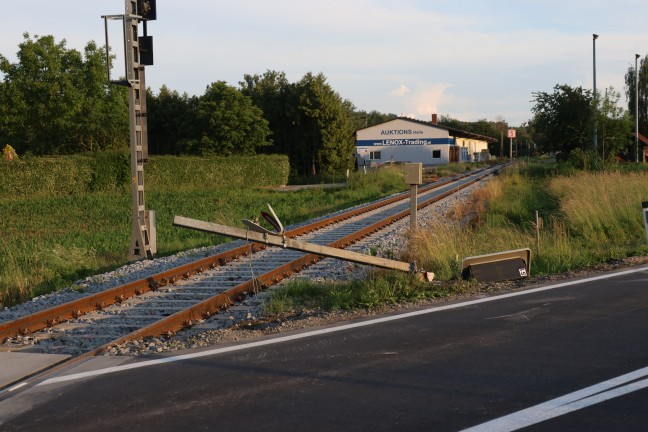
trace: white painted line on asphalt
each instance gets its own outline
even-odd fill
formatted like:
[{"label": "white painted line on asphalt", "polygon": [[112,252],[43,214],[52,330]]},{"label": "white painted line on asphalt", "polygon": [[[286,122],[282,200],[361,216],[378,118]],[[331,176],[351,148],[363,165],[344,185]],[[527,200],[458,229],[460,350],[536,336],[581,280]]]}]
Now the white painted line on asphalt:
[{"label": "white painted line on asphalt", "polygon": [[45,385],[75,380],[123,371],[186,360],[244,350],[257,347],[277,344],[290,341],[302,339],[358,328],[444,311],[526,295],[589,282],[617,277],[644,271],[648,271],[648,266],[639,268],[572,281],[527,290],[437,307],[433,307],[421,310],[360,322],[286,336],[221,348],[183,355],[139,362],[86,372],[67,375],[48,379],[37,385]]},{"label": "white painted line on asphalt", "polygon": [[28,384],[26,383],[21,383],[12,387],[7,390],[8,392],[12,392],[21,388]]},{"label": "white painted line on asphalt", "polygon": [[648,367],[623,375],[552,400],[467,429],[461,432],[502,432],[515,431],[557,417],[633,392],[643,389],[648,387]]}]

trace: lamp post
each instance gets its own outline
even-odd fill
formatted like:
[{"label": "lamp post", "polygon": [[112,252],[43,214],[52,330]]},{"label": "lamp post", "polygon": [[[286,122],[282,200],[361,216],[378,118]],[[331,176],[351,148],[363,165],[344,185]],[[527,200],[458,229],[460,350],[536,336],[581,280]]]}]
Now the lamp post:
[{"label": "lamp post", "polygon": [[638,70],[638,60],[641,56],[639,54],[635,54],[635,162],[638,163],[639,161],[639,155],[638,148],[639,150],[638,137],[639,133],[638,128],[639,120],[639,116],[638,87],[639,83]]},{"label": "lamp post", "polygon": [[595,116],[594,123],[594,129],[593,142],[595,150],[599,149],[598,148],[597,139],[597,103],[598,105],[597,96],[596,73],[596,39],[600,36],[596,34],[593,34],[593,84],[594,108],[594,112]]}]

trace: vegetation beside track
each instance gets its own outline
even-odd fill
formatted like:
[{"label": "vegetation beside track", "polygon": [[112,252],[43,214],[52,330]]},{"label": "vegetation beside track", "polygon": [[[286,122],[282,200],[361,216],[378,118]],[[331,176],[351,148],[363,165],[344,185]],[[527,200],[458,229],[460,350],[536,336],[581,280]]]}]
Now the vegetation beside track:
[{"label": "vegetation beside track", "polygon": [[[59,196],[64,197],[81,194],[104,192],[130,192],[130,159],[128,153],[114,151],[61,156],[35,157],[29,156],[11,161],[0,160],[0,199],[4,200]],[[286,185],[290,168],[288,158],[282,155],[252,155],[254,156],[209,157],[181,156],[151,156],[145,167],[146,191],[176,191],[209,190],[221,187],[253,187]]]},{"label": "vegetation beside track", "polygon": [[[28,197],[2,195],[0,201],[0,304],[12,305],[66,286],[83,277],[112,270],[126,263],[131,227],[130,215],[131,199],[129,191],[119,190],[64,195],[39,193]],[[173,216],[179,215],[231,225],[239,226],[241,218],[257,217],[269,202],[286,225],[292,224],[405,190],[401,170],[378,170],[365,175],[356,172],[350,177],[348,186],[334,189],[310,189],[298,191],[280,191],[263,187],[246,187],[225,185],[179,182],[175,185],[164,181],[164,187],[151,187],[146,196],[147,207],[156,211],[158,256],[167,256],[188,249],[221,243],[228,240],[203,233],[172,227]]]},{"label": "vegetation beside track", "polygon": [[[552,274],[587,268],[626,257],[648,255],[640,203],[648,197],[648,173],[636,166],[627,166],[634,170],[581,171],[564,164],[530,164],[507,170],[474,194],[470,203],[451,210],[456,219],[470,222],[468,226],[457,223],[446,223],[423,230],[413,237],[403,260],[414,260],[422,267],[435,272],[438,280],[448,281],[443,284],[420,284],[408,276],[375,271],[366,281],[325,285],[298,281],[276,292],[266,307],[273,312],[315,307],[334,309],[374,308],[389,303],[444,296],[471,288],[471,284],[459,279],[461,259],[468,256],[526,247],[532,248],[532,275]],[[130,229],[130,196],[123,192],[99,192],[68,196],[0,199],[0,212],[5,215],[0,223],[0,302],[8,306],[69,285],[80,278],[111,270],[126,263]],[[256,216],[269,201],[285,223],[291,224],[403,190],[402,175],[399,170],[386,169],[364,175],[357,173],[351,175],[348,187],[333,189],[310,189],[286,192],[263,188],[214,188],[208,191],[190,188],[159,190],[147,193],[147,206],[157,211],[159,256],[164,256],[188,249],[228,241],[203,233],[171,227],[171,220],[175,214],[237,226],[241,218]],[[464,171],[467,166],[439,168],[441,176]],[[534,224],[535,210],[543,220],[538,241]]]},{"label": "vegetation beside track", "polygon": [[[530,164],[508,169],[473,194],[470,202],[452,210],[452,217],[421,230],[411,237],[404,260],[417,262],[419,266],[433,272],[444,283],[424,284],[406,276],[379,271],[372,272],[367,280],[329,284],[314,283],[301,280],[290,283],[273,293],[265,309],[270,313],[283,313],[293,310],[320,308],[327,310],[381,307],[386,304],[425,298],[440,297],[475,288],[473,284],[460,280],[461,259],[470,256],[528,247],[532,250],[531,275],[546,275],[585,269],[629,257],[648,255],[641,203],[648,198],[648,172],[637,166],[617,167],[613,170],[590,172],[576,170],[565,164]],[[535,217],[536,210],[541,220],[540,227],[536,232]]]}]

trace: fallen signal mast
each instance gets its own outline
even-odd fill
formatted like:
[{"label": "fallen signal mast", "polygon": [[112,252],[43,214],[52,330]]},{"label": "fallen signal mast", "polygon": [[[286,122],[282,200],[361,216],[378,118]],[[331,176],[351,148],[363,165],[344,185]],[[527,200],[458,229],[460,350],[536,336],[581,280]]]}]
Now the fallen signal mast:
[{"label": "fallen signal mast", "polygon": [[258,225],[245,221],[250,229],[246,230],[188,218],[181,216],[175,216],[173,224],[175,226],[251,241],[267,245],[280,247],[348,261],[356,263],[370,265],[382,268],[396,270],[418,274],[423,280],[432,281],[434,277],[434,273],[417,269],[415,263],[407,263],[326,246],[301,241],[286,237],[278,233],[274,233],[263,228],[257,229],[253,225]]}]

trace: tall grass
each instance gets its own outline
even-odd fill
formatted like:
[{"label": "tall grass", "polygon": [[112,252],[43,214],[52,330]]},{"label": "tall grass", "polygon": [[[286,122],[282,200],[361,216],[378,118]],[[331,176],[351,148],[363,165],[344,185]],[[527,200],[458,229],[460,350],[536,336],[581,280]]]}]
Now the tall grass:
[{"label": "tall grass", "polygon": [[[127,262],[131,226],[130,215],[131,198],[128,192],[109,192],[81,193],[64,196],[0,197],[0,304],[11,305],[69,285],[80,278],[114,269]],[[288,192],[260,188],[240,187],[219,188],[212,184],[204,189],[187,190],[186,184],[179,190],[153,190],[146,193],[146,207],[156,210],[158,254],[164,256],[188,249],[222,243],[228,239],[172,226],[173,216],[179,215],[241,227],[240,219],[259,215],[270,202],[284,223],[288,225],[406,189],[399,171],[381,170],[365,176],[357,174],[351,177],[349,187],[334,189],[312,189]]]},{"label": "tall grass", "polygon": [[[460,274],[460,260],[464,257],[527,247],[532,250],[532,270],[536,275],[569,271],[603,262],[647,253],[640,203],[648,197],[648,175],[644,172],[636,173],[604,172],[581,172],[570,175],[558,175],[537,165],[511,170],[489,182],[485,188],[473,195],[470,206],[462,212],[471,212],[476,207],[488,207],[487,211],[481,214],[474,226],[464,226],[455,222],[440,222],[412,235],[408,258],[417,260],[423,267],[436,273],[440,279],[458,278]],[[543,222],[538,242],[536,238],[534,214],[537,209]]]},{"label": "tall grass", "polygon": [[319,283],[304,279],[297,279],[289,282],[273,292],[269,299],[264,305],[264,310],[271,315],[305,309],[321,308],[327,310],[377,309],[389,304],[393,304],[408,300],[437,297],[447,293],[440,292],[440,287],[422,282],[413,275],[397,272],[375,271],[366,279],[347,282],[325,283]]},{"label": "tall grass", "polygon": [[[459,279],[461,259],[470,256],[528,247],[532,250],[531,274],[546,274],[569,271],[620,258],[648,254],[640,204],[648,198],[648,171],[621,171],[579,172],[566,165],[538,164],[509,169],[472,194],[469,205],[454,206],[446,217],[414,233],[403,259],[435,273],[440,280]],[[0,198],[0,302],[10,305],[70,284],[79,278],[118,267],[126,262],[130,231],[130,197],[125,193],[102,192],[58,197]],[[177,215],[238,226],[241,218],[255,217],[270,202],[286,226],[291,224],[403,190],[402,172],[398,169],[381,169],[367,174],[353,173],[346,187],[334,189],[311,189],[289,192],[257,188],[213,188],[206,190],[166,190],[147,193],[147,206],[157,211],[159,255],[167,255],[195,247],[213,245],[227,240],[207,234],[173,227],[170,221]],[[328,308],[376,307],[381,304],[416,298],[441,295],[434,286],[420,287],[407,276],[380,272],[366,280],[328,286],[303,282],[288,286],[290,291],[277,290],[268,306],[277,310],[324,305]],[[537,210],[543,222],[538,242],[533,219]]]},{"label": "tall grass", "polygon": [[549,186],[553,193],[557,195],[561,203],[561,211],[573,235],[603,254],[606,249],[613,248],[616,255],[624,250],[633,251],[644,246],[645,241],[643,224],[641,217],[641,202],[648,197],[648,173],[628,173],[610,172],[595,174],[583,173],[570,177],[561,177],[550,180]]},{"label": "tall grass", "polygon": [[[532,251],[532,274],[548,274],[573,270],[624,257],[648,253],[641,213],[641,201],[648,199],[648,174],[644,171],[623,173],[619,170],[604,172],[578,172],[568,165],[542,164],[510,169],[473,193],[469,202],[450,209],[446,217],[412,233],[403,260],[417,262],[418,266],[434,272],[439,280],[458,280],[461,276],[461,261],[464,257],[529,247]],[[366,280],[331,284],[319,284],[303,281],[293,282],[274,292],[266,305],[267,312],[277,313],[306,308],[342,309],[373,308],[385,304],[425,297],[434,297],[469,288],[466,284],[455,282],[443,285],[422,284],[402,274],[374,272]],[[537,210],[542,220],[539,242],[536,237],[535,214]]]}]

